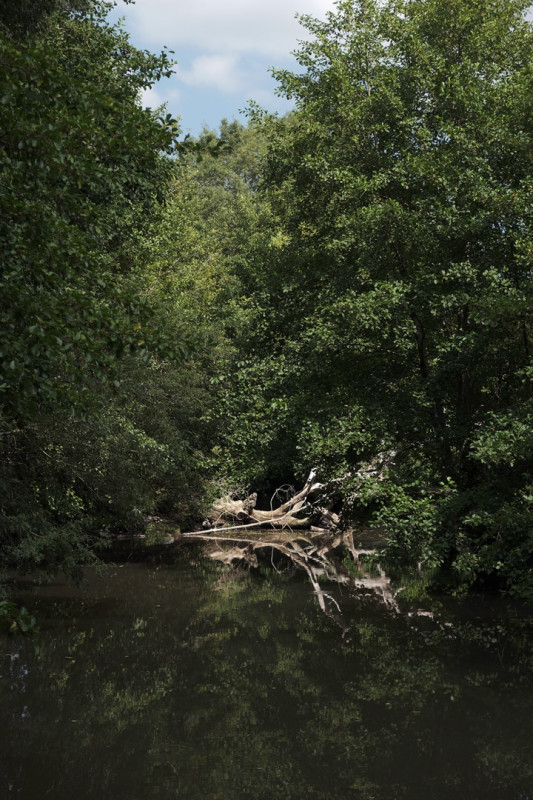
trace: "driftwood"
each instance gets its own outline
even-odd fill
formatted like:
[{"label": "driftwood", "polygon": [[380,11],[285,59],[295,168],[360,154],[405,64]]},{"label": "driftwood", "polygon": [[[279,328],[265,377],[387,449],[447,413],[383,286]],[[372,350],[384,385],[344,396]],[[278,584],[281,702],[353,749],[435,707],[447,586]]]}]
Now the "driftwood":
[{"label": "driftwood", "polygon": [[[331,508],[309,500],[312,494],[316,495],[325,488],[316,478],[316,471],[312,469],[303,488],[274,507],[275,500],[279,500],[282,492],[289,493],[290,488],[282,487],[272,497],[270,510],[256,509],[257,494],[252,494],[242,501],[228,495],[215,502],[202,532],[183,533],[181,538],[198,539],[209,544],[208,553],[211,558],[230,564],[245,562],[254,567],[258,566],[257,551],[268,548],[279,553],[295,566],[306,571],[321,608],[325,613],[332,611],[331,606],[337,602],[320,588],[319,577],[325,577],[331,581],[357,589],[368,589],[379,595],[386,605],[397,610],[397,603],[388,578],[378,566],[378,576],[372,575],[365,569],[362,557],[376,551],[355,548],[352,533],[340,531],[340,518]],[[351,480],[356,476],[361,482],[369,477],[380,476],[386,465],[381,454],[368,465],[362,467],[355,475],[345,476]],[[335,550],[342,545],[348,549],[355,561],[357,578],[335,557]],[[307,528],[306,536],[299,532]]]},{"label": "driftwood", "polygon": [[[320,495],[338,495],[343,483],[349,483],[353,487],[349,495],[344,497],[347,508],[354,504],[361,484],[368,479],[383,480],[388,468],[394,461],[396,451],[378,453],[368,464],[361,465],[357,471],[329,481],[327,485],[321,483],[316,480],[316,470],[311,471],[303,488],[275,507],[274,502],[279,500],[282,492],[290,493],[290,487],[280,487],[272,497],[269,510],[256,509],[257,494],[253,493],[243,500],[236,499],[229,494],[214,503],[212,510],[204,524],[204,530],[230,525],[232,530],[252,526],[295,530],[308,529],[318,532],[330,529],[334,530],[339,528],[341,523],[340,516],[332,510],[334,504],[328,505],[320,502]],[[313,493],[319,500],[311,501]]]},{"label": "driftwood", "polygon": [[[349,630],[337,601],[324,587],[328,582],[346,587],[348,592],[365,591],[372,593],[391,611],[400,613],[397,597],[403,588],[393,589],[389,578],[378,563],[371,571],[365,562],[365,557],[377,554],[375,549],[356,547],[352,533],[323,498],[343,495],[346,508],[352,506],[364,481],[369,479],[381,481],[385,479],[388,469],[398,454],[394,451],[378,453],[369,463],[361,465],[357,471],[332,480],[325,485],[316,481],[316,471],[312,470],[303,488],[285,499],[281,497],[282,492],[289,493],[288,487],[282,487],[272,497],[270,510],[256,509],[257,495],[253,493],[243,501],[227,496],[217,501],[204,525],[204,530],[181,534],[180,539],[199,540],[206,544],[206,554],[212,559],[231,565],[244,563],[252,567],[259,567],[258,553],[262,560],[269,558],[273,568],[278,569],[280,556],[275,560],[274,553],[281,555],[286,563],[306,572],[320,608],[343,630],[343,638]],[[407,618],[430,617],[445,631],[452,625],[434,618],[432,613],[421,609],[408,611]],[[353,558],[353,566],[349,568],[346,564],[346,550]],[[345,490],[340,492],[343,482]]]},{"label": "driftwood", "polygon": [[310,528],[316,520],[315,527],[320,530],[339,525],[339,517],[329,509],[312,505],[309,500],[309,496],[323,488],[323,484],[316,481],[316,472],[312,469],[303,488],[291,496],[275,508],[272,506],[284,488],[278,489],[272,498],[270,510],[261,510],[256,508],[257,494],[252,494],[244,500],[238,500],[228,495],[216,501],[208,518],[204,524],[204,528],[213,528],[230,523],[226,530],[234,530],[251,526],[281,529],[297,530]]},{"label": "driftwood", "polygon": [[[382,480],[387,468],[394,458],[395,453],[380,453],[368,465],[362,465],[358,471],[329,483],[327,487],[316,480],[316,471],[312,469],[303,488],[280,503],[282,492],[289,493],[288,487],[282,487],[272,497],[270,510],[256,509],[257,495],[253,494],[242,501],[228,495],[217,501],[204,525],[204,530],[182,534],[181,538],[196,539],[206,543],[208,556],[227,564],[246,563],[254,568],[258,566],[258,550],[270,551],[272,565],[275,569],[274,552],[281,554],[287,562],[306,572],[322,611],[335,620],[343,630],[343,635],[347,630],[336,600],[320,587],[322,578],[355,590],[370,590],[391,610],[398,611],[398,604],[389,579],[378,564],[376,574],[371,574],[364,564],[364,557],[377,551],[355,547],[352,533],[341,529],[340,517],[328,506],[320,503],[320,493],[327,496],[336,493],[335,484],[348,480],[354,486],[353,496],[345,498],[349,504],[353,501],[362,482],[370,478]],[[355,569],[349,571],[334,552],[346,548],[353,558]],[[312,494],[319,498],[311,502]]]}]

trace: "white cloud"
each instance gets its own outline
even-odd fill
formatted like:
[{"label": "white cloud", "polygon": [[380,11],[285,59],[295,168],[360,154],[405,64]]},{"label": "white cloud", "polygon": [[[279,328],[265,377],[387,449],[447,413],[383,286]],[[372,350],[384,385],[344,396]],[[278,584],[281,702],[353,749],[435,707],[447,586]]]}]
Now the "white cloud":
[{"label": "white cloud", "polygon": [[231,55],[214,54],[210,55],[202,55],[193,59],[189,70],[177,69],[177,77],[188,85],[195,87],[216,89],[228,93],[237,92],[244,86],[243,73],[238,69],[237,57]]},{"label": "white cloud", "polygon": [[182,94],[178,89],[174,88],[163,90],[161,84],[157,88],[153,87],[146,89],[141,92],[141,105],[144,107],[148,107],[155,109],[166,103],[175,104],[181,99]]},{"label": "white cloud", "polygon": [[136,5],[123,7],[127,14],[130,26],[147,41],[158,45],[165,41],[169,47],[179,49],[180,45],[192,46],[204,52],[221,53],[252,53],[265,55],[275,60],[286,56],[295,48],[297,39],[304,37],[304,31],[294,17],[296,12],[308,13],[321,17],[334,5],[333,0],[224,0],[196,0],[190,3],[179,0],[136,0]]}]

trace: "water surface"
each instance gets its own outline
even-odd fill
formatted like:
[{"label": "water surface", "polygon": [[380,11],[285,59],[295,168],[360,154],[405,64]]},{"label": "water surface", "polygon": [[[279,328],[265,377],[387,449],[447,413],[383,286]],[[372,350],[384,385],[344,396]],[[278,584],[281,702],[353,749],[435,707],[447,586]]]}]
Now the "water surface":
[{"label": "water surface", "polygon": [[28,800],[166,799],[214,800],[319,798],[323,800],[451,800],[530,800],[533,796],[533,623],[521,610],[482,599],[473,604],[439,606],[435,618],[393,613],[373,597],[326,589],[342,610],[342,617],[322,613],[307,581],[274,574],[269,579],[213,565],[183,561],[171,567],[136,564],[113,567],[101,578],[91,575],[80,590],[61,580],[23,601],[41,618],[41,653],[36,655],[31,641],[0,639],[0,797]]}]

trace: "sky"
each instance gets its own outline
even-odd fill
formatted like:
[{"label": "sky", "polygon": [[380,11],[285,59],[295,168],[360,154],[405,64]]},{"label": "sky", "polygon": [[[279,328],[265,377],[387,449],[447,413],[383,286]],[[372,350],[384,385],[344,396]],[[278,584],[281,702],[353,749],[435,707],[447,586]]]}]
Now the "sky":
[{"label": "sky", "polygon": [[175,74],[169,79],[164,79],[142,96],[143,105],[154,108],[166,102],[169,113],[180,117],[183,133],[199,134],[204,124],[215,130],[223,118],[245,120],[240,113],[251,99],[269,111],[283,113],[291,107],[288,101],[275,95],[276,83],[268,71],[271,66],[295,69],[296,63],[291,55],[306,32],[295,19],[295,13],[303,13],[322,18],[335,7],[333,0],[136,0],[134,6],[118,0],[117,7],[109,19],[114,21],[123,16],[125,30],[129,32],[132,43],[138,48],[158,52],[165,46],[176,53],[173,57],[178,63]]}]

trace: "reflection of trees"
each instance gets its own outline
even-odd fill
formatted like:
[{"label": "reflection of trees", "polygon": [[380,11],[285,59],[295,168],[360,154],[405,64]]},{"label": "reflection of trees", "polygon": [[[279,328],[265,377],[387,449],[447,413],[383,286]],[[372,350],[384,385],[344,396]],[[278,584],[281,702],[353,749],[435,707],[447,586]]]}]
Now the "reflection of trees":
[{"label": "reflection of trees", "polygon": [[[531,797],[533,759],[527,747],[533,737],[533,698],[527,670],[531,665],[531,639],[525,623],[508,628],[457,623],[454,636],[425,619],[414,624],[361,599],[347,612],[351,629],[347,637],[313,605],[307,584],[282,580],[261,581],[242,574],[216,570],[197,580],[183,569],[138,574],[138,583],[124,591],[119,604],[84,608],[62,627],[56,620],[43,638],[43,656],[36,661],[28,648],[19,664],[29,663],[29,674],[19,675],[12,693],[5,679],[0,681],[0,699],[9,716],[11,730],[1,782],[13,782],[22,800],[46,796],[47,791],[55,798],[199,798],[229,800],[240,798],[359,798],[387,800],[463,797],[523,800]],[[15,643],[21,654],[27,644]]]}]

